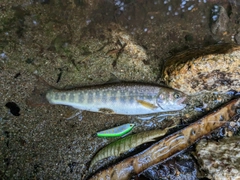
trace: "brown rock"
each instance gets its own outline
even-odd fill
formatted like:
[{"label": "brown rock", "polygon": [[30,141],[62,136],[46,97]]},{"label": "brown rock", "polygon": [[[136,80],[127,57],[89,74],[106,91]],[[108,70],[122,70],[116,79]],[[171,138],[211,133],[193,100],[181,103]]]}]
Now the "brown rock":
[{"label": "brown rock", "polygon": [[179,54],[168,59],[163,69],[162,75],[162,79],[171,87],[178,89],[188,94],[194,94],[205,90],[208,91],[225,92],[231,90],[240,91],[240,46],[232,44],[219,44],[217,45],[213,45],[200,50],[189,50],[185,52]]},{"label": "brown rock", "polygon": [[235,180],[240,179],[240,136],[233,136],[233,137],[220,140],[219,142],[211,140],[207,141],[205,140],[201,140],[197,146],[196,149],[198,157],[201,163],[203,169],[208,171],[209,173],[208,178],[218,180],[226,179],[227,180]]}]

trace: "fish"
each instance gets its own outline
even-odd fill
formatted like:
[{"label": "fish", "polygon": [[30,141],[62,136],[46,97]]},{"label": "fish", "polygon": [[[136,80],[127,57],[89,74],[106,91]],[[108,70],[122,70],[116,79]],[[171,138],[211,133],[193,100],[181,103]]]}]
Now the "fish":
[{"label": "fish", "polygon": [[142,144],[146,143],[151,142],[163,136],[167,133],[169,129],[176,127],[177,126],[173,126],[163,129],[159,129],[147,131],[142,132],[130,135],[122,138],[118,140],[111,143],[103,148],[99,151],[97,153],[92,160],[90,166],[91,167],[98,161],[108,157],[113,156],[117,157],[126,152]]},{"label": "fish", "polygon": [[124,124],[120,126],[109,129],[103,131],[97,132],[97,136],[100,137],[117,137],[122,136],[124,135],[130,131],[131,131],[135,124],[129,123],[125,124]]},{"label": "fish", "polygon": [[185,108],[186,104],[183,103],[187,97],[184,93],[172,88],[159,85],[146,84],[142,83],[111,83],[109,84],[81,87],[73,89],[63,90],[53,89],[49,90],[46,94],[46,98],[50,104],[66,105],[77,109],[108,114],[134,115],[151,114],[155,113],[173,111],[177,111],[181,110]]},{"label": "fish", "polygon": [[197,141],[218,128],[222,126],[237,115],[240,107],[240,98],[232,100],[226,104],[220,107],[214,111],[204,116],[195,122],[184,128],[174,133],[167,136],[141,152],[125,159],[95,173],[91,175],[86,178],[88,180],[95,180],[106,179],[113,180],[117,179],[126,180],[131,179],[132,176],[138,174],[142,172],[148,168],[165,160],[175,155],[181,151],[184,150],[192,145]]}]

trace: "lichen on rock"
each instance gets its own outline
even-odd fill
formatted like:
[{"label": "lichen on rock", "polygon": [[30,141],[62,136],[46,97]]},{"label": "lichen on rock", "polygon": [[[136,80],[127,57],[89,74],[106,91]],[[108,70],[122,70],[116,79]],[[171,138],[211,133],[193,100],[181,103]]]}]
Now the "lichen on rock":
[{"label": "lichen on rock", "polygon": [[174,88],[178,89],[188,94],[193,94],[198,93],[205,90],[208,91],[225,92],[231,90],[240,91],[240,71],[239,73],[240,65],[240,46],[235,45],[231,44],[220,44],[207,47],[200,50],[196,50],[186,51],[182,53],[172,57],[168,59],[164,67],[163,71],[163,75],[162,79],[170,86]]},{"label": "lichen on rock", "polygon": [[197,154],[200,161],[203,169],[209,171],[208,178],[218,180],[224,180],[222,179],[231,180],[229,179],[234,180],[240,179],[240,136],[234,136],[229,138],[225,138],[219,141],[207,140],[201,140],[198,144],[196,148]]}]

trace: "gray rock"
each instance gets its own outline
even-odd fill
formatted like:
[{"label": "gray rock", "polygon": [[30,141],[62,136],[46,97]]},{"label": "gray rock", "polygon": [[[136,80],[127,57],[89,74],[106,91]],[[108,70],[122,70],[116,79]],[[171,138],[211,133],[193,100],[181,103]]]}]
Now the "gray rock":
[{"label": "gray rock", "polygon": [[237,44],[240,44],[240,32],[236,33],[238,34],[235,34],[234,38]]},{"label": "gray rock", "polygon": [[212,10],[212,17],[211,32],[214,34],[219,34],[225,32],[223,31],[227,31],[228,21],[229,23],[229,18],[226,11],[224,7],[216,5],[215,5]]}]

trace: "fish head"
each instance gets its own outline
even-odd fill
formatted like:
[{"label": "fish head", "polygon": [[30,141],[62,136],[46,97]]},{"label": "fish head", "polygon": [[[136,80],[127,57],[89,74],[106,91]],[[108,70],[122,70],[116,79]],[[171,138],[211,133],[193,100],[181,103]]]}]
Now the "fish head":
[{"label": "fish head", "polygon": [[173,111],[177,110],[181,110],[181,109],[185,108],[186,104],[182,103],[186,100],[187,96],[187,95],[180,91],[172,89],[163,89],[165,90],[161,90],[158,96],[157,101],[158,106],[162,108],[164,110]]}]

